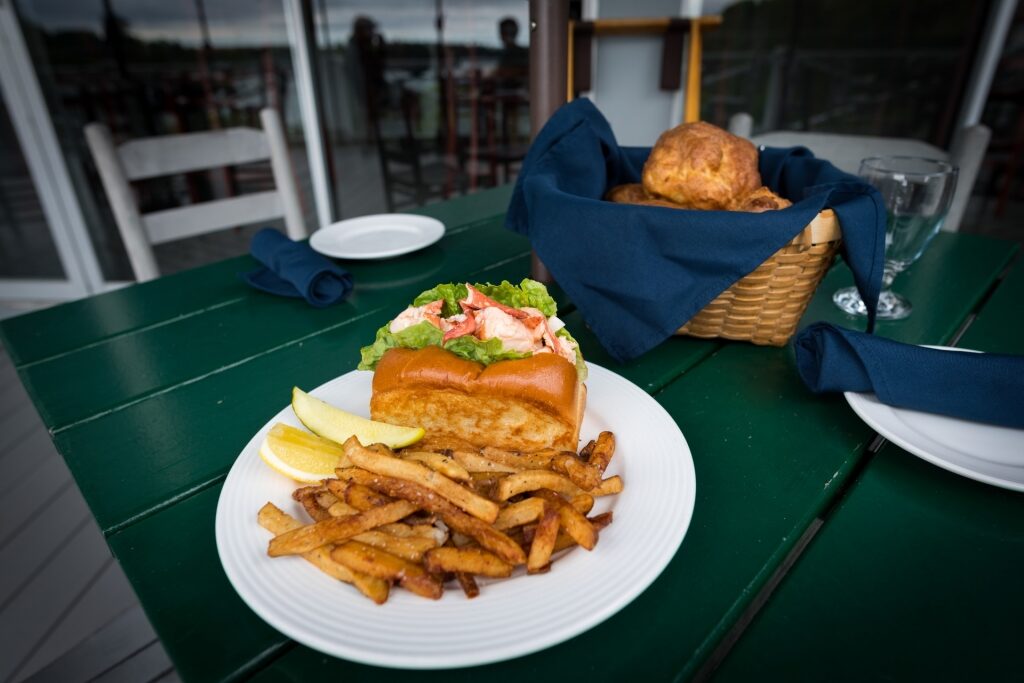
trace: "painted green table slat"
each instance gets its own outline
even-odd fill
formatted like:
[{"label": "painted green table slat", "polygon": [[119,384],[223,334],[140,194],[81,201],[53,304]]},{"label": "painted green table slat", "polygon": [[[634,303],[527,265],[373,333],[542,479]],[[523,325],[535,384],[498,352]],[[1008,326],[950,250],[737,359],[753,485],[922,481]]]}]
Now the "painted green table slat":
[{"label": "painted green table slat", "polygon": [[[253,292],[237,278],[237,274],[254,269],[258,264],[247,256],[160,278],[154,281],[46,309],[42,311],[3,321],[0,325],[0,338],[8,349],[13,363],[18,366],[77,349],[117,335],[164,323],[252,296]],[[438,218],[450,229],[503,216],[511,193],[511,185],[428,206],[414,211]],[[345,262],[346,267],[362,267],[354,262]]]},{"label": "painted green table slat", "polygon": [[[791,681],[820,681],[824,670],[831,681],[908,680],[1017,680],[1020,676],[1020,621],[1024,608],[1024,586],[1019,577],[1024,561],[1024,495],[957,476],[887,443],[868,466],[721,667],[716,681],[758,681],[781,677]],[[1024,265],[1018,262],[960,341],[961,346],[992,352],[1024,354],[1024,331],[1019,312],[1024,289]],[[856,644],[857,656],[849,657],[851,644]]]}]

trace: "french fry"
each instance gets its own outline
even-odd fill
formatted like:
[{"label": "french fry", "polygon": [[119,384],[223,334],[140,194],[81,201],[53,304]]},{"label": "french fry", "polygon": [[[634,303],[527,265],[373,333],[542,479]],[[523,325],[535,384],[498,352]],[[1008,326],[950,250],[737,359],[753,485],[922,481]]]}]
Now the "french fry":
[{"label": "french fry", "polygon": [[415,450],[437,452],[452,451],[461,450],[468,451],[479,450],[474,444],[457,437],[439,434],[427,434],[413,446]]},{"label": "french fry", "polygon": [[452,457],[445,454],[426,451],[403,451],[398,455],[404,460],[422,463],[431,469],[455,481],[464,482],[470,481],[470,475],[466,468]]},{"label": "french fry", "polygon": [[340,542],[381,525],[398,521],[415,511],[417,506],[407,501],[397,501],[393,503],[348,517],[331,518],[306,526],[288,531],[271,539],[268,549],[269,556],[277,556],[304,553],[324,545]]},{"label": "french fry", "polygon": [[391,524],[381,525],[377,530],[381,531],[400,538],[413,537],[418,537],[432,539],[436,540],[435,546],[444,543],[443,533],[441,529],[431,525],[412,525],[404,523],[393,523]]},{"label": "french fry", "polygon": [[616,475],[602,480],[601,484],[587,492],[594,497],[598,497],[617,494],[623,490],[623,481],[619,475]]},{"label": "french fry", "polygon": [[521,453],[488,446],[481,449],[481,455],[486,458],[495,462],[515,467],[520,470],[533,469],[549,469],[553,458],[562,452],[554,450],[548,450],[531,453]]},{"label": "french fry", "polygon": [[418,595],[435,600],[440,598],[444,590],[439,580],[433,577],[420,565],[374,547],[355,541],[349,541],[334,548],[330,555],[333,560],[355,571],[360,571],[375,577],[399,582],[401,586]]},{"label": "french fry", "polygon": [[461,572],[455,574],[457,580],[468,599],[472,599],[478,596],[480,592],[478,585],[473,576]]},{"label": "french fry", "polygon": [[564,475],[546,470],[528,470],[509,475],[499,481],[495,494],[497,499],[505,501],[517,494],[545,488],[567,496],[574,496],[582,492],[580,488]]},{"label": "french fry", "polygon": [[580,459],[584,461],[589,462],[592,452],[596,445],[596,440],[591,440],[580,450],[579,455]]},{"label": "french fry", "polygon": [[424,554],[424,565],[429,572],[436,574],[447,572],[463,573],[498,578],[503,578],[511,575],[514,566],[505,562],[493,554],[478,547],[457,548],[453,547],[432,548]]},{"label": "french fry", "polygon": [[376,475],[366,470],[356,467],[350,467],[348,468],[339,468],[335,470],[337,479],[343,483],[339,484],[333,483],[337,480],[328,480],[327,484],[329,488],[332,487],[338,488],[340,485],[340,490],[344,491],[344,482],[350,481],[369,486],[375,479]]},{"label": "french fry", "polygon": [[437,539],[418,536],[399,537],[379,530],[372,530],[353,537],[354,540],[385,551],[407,560],[415,562],[420,562],[425,553],[437,546]]},{"label": "french fry", "polygon": [[501,511],[494,524],[495,529],[504,530],[534,522],[542,516],[545,508],[543,499],[531,497],[505,507]]},{"label": "french fry", "polygon": [[344,443],[345,453],[354,464],[371,472],[385,476],[407,480],[433,491],[463,510],[477,518],[489,523],[494,521],[498,515],[499,507],[496,503],[481,496],[438,473],[414,462],[409,462],[393,456],[384,455],[362,447],[354,437]]},{"label": "french fry", "polygon": [[508,473],[497,472],[493,473],[473,472],[471,475],[470,487],[478,494],[491,500],[495,499],[495,491],[497,484]]},{"label": "french fry", "polygon": [[320,505],[318,497],[316,494],[303,495],[299,500],[309,517],[315,521],[319,521],[330,518],[329,512]]},{"label": "french fry", "polygon": [[607,467],[614,454],[616,445],[614,434],[608,431],[604,431],[599,434],[591,454],[588,460],[589,464],[597,468],[603,473]]},{"label": "french fry", "polygon": [[530,546],[530,550],[527,562],[527,572],[533,574],[547,571],[550,567],[551,558],[557,538],[559,525],[559,518],[557,510],[553,507],[545,506],[545,511],[536,527]]},{"label": "french fry", "polygon": [[352,507],[343,501],[337,501],[328,508],[327,509],[328,514],[333,517],[342,517],[354,515],[359,513],[359,510]]},{"label": "french fry", "polygon": [[439,515],[450,529],[475,539],[479,544],[513,565],[522,564],[527,560],[521,547],[503,533],[477,518],[467,514],[429,489],[413,482],[381,475],[374,475],[369,486],[392,497],[402,499],[409,502],[415,506]]},{"label": "french fry", "polygon": [[[609,525],[612,521],[612,512],[610,511],[589,518],[587,519],[597,532]],[[577,545],[576,541],[570,536],[560,530],[555,545],[554,552],[558,552]]]},{"label": "french fry", "polygon": [[570,505],[579,512],[584,515],[589,514],[593,507],[595,501],[593,496],[587,493],[581,493],[574,496],[569,500]]},{"label": "french fry", "polygon": [[381,507],[393,501],[394,500],[377,492],[364,485],[353,482],[348,482],[345,489],[344,498],[345,502],[355,509],[363,511],[377,507]]},{"label": "french fry", "polygon": [[602,470],[581,460],[574,454],[563,453],[554,457],[551,462],[551,469],[564,474],[584,491],[595,488],[600,484],[602,477]]},{"label": "french fry", "polygon": [[321,483],[313,485],[305,486],[295,489],[292,494],[293,500],[300,502],[303,497],[322,493],[326,491],[325,485]]},{"label": "french fry", "polygon": [[[387,581],[358,572],[354,572],[347,567],[334,561],[330,555],[331,547],[321,547],[305,553],[301,556],[330,577],[355,585],[358,590],[378,604],[383,604],[387,599],[390,587]],[[303,524],[269,502],[258,512],[258,523],[273,534],[278,535],[301,527]]]},{"label": "french fry", "polygon": [[476,451],[457,450],[452,451],[452,455],[469,473],[510,473],[518,471],[524,468],[502,463],[500,463],[485,457]]},{"label": "french fry", "polygon": [[534,492],[534,496],[543,500],[558,512],[560,524],[566,533],[575,540],[577,544],[589,551],[593,549],[597,542],[597,533],[589,522],[586,517],[569,504],[559,495],[549,490],[541,489]]},{"label": "french fry", "polygon": [[327,510],[340,500],[326,489],[315,496],[318,503],[323,509]]}]

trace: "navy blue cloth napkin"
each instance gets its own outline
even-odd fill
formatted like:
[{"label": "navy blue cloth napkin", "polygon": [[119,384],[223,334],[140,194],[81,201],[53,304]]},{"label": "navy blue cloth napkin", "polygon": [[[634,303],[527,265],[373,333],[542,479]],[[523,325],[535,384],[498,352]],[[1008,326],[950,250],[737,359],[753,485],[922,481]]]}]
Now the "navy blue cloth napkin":
[{"label": "navy blue cloth napkin", "polygon": [[832,391],[874,392],[882,402],[890,405],[1016,428],[1024,428],[1024,356],[972,353],[924,348],[850,330],[823,323],[815,323],[802,330],[793,341],[799,375],[811,390],[817,393]]},{"label": "navy blue cloth napkin", "polygon": [[304,298],[310,304],[317,307],[325,307],[344,299],[353,287],[352,277],[349,273],[315,251],[306,242],[294,242],[274,228],[266,228],[253,235],[249,253],[265,266],[242,276],[243,280],[253,287],[272,294],[291,297]]},{"label": "navy blue cloth napkin", "polygon": [[764,149],[759,156],[763,183],[794,202],[791,208],[757,214],[719,211],[693,211],[602,202],[606,190],[618,184],[638,182],[649,148],[619,148],[607,121],[590,101],[581,98],[559,108],[533,142],[520,172],[506,218],[507,227],[530,238],[532,246],[611,355],[619,361],[633,359],[662,342],[725,289],[752,271],[804,229],[824,207],[835,209],[843,232],[843,253],[870,311],[874,311],[882,276],[886,214],[881,197],[871,186],[815,157],[806,148]]}]

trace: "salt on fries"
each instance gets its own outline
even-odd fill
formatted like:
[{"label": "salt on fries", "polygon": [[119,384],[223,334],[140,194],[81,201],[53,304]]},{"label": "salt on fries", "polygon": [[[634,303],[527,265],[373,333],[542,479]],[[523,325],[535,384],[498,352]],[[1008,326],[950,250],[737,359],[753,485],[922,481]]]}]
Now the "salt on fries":
[{"label": "salt on fries", "polygon": [[394,452],[379,444],[364,447],[353,437],[343,444],[344,458],[335,478],[297,489],[293,495],[313,521],[305,525],[268,502],[258,513],[258,523],[275,535],[268,545],[269,556],[299,555],[330,576],[352,585],[379,605],[385,602],[394,584],[422,597],[439,599],[446,581],[456,581],[470,599],[480,593],[475,577],[507,578],[517,566],[524,566],[529,574],[549,571],[555,554],[577,545],[591,551],[597,544],[599,531],[613,521],[611,511],[588,518],[596,497],[622,492],[621,477],[603,477],[615,450],[615,437],[604,431],[578,453],[552,450],[534,453],[519,453],[491,448],[479,449],[454,439],[429,437],[412,447]]}]

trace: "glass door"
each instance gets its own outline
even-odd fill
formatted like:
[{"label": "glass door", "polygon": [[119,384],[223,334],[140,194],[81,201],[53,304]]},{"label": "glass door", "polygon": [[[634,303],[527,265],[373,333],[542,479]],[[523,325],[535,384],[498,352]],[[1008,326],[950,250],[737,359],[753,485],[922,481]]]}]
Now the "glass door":
[{"label": "glass door", "polygon": [[0,0],[0,70],[0,227],[0,301],[47,301],[77,298],[103,289],[102,276],[92,251],[66,166],[11,4],[8,0]]}]

